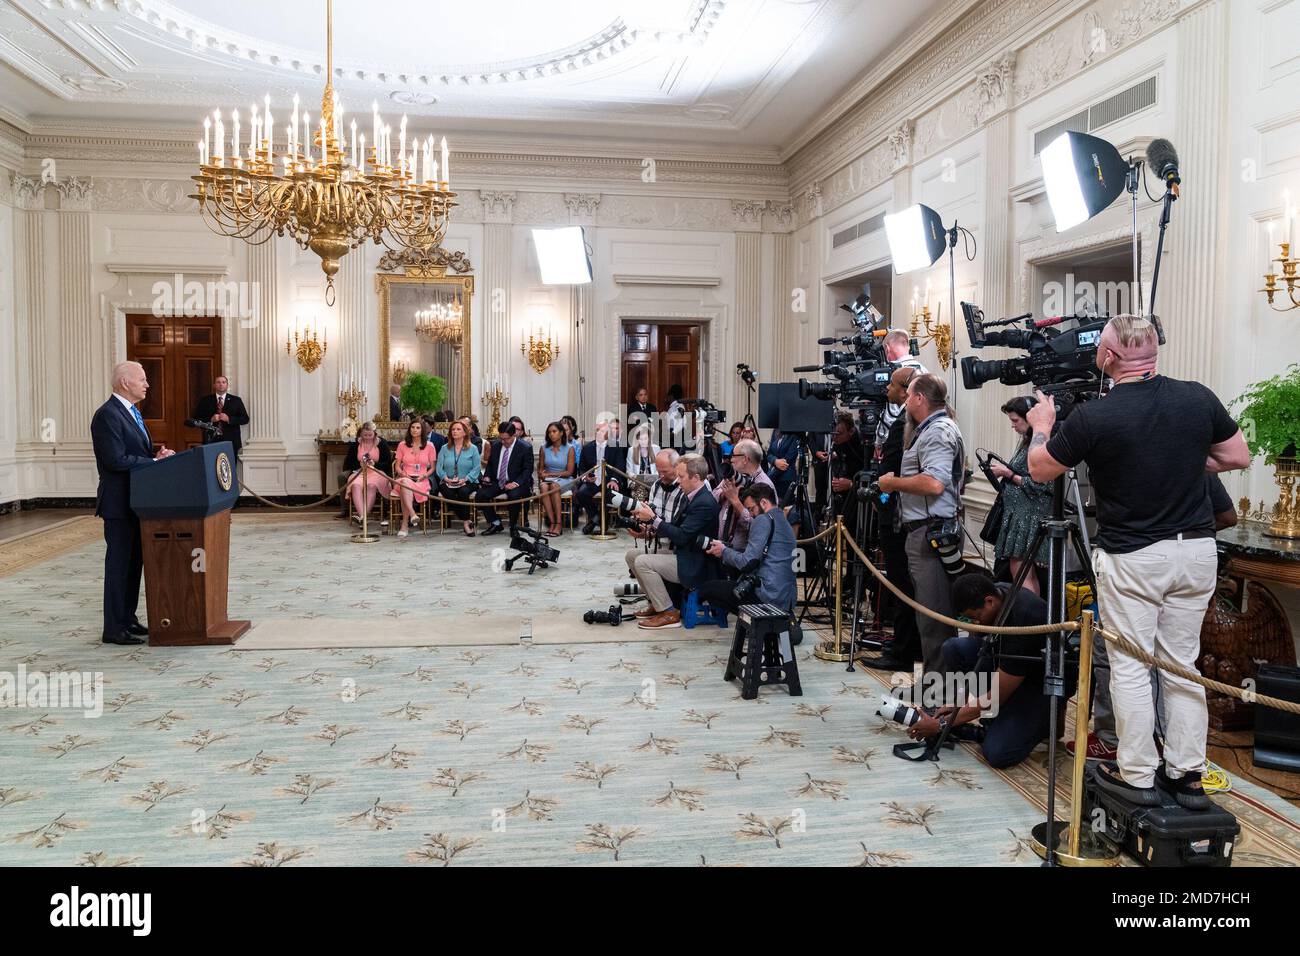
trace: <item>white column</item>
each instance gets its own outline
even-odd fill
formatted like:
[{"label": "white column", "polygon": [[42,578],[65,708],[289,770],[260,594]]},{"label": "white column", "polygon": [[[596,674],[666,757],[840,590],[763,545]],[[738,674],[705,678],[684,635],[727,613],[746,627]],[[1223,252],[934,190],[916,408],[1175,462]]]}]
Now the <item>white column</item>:
[{"label": "white column", "polygon": [[95,356],[103,354],[100,329],[96,322],[91,280],[89,181],[72,178],[57,183],[61,196],[59,217],[59,263],[61,310],[60,332],[61,400],[58,425],[60,442],[89,442],[90,419],[108,391],[107,373],[95,360]]},{"label": "white column", "polygon": [[283,338],[278,322],[277,269],[278,256],[276,240],[270,240],[264,244],[246,246],[248,280],[252,285],[253,321],[240,331],[245,337],[245,350],[248,360],[242,385],[249,412],[249,447],[250,451],[284,452],[281,430],[280,368],[282,358]]},{"label": "white column", "polygon": [[[365,247],[352,252],[345,260],[345,265],[336,281],[339,289],[337,309],[339,350],[338,369],[346,375],[355,373],[359,389],[361,377],[369,373],[366,404],[358,410],[358,422],[370,419],[382,409],[387,410],[386,399],[381,403],[378,393],[381,386],[376,375],[370,371],[371,336],[368,331],[367,305],[374,295],[373,272],[367,266]],[[325,419],[327,429],[331,420],[340,422],[347,413],[346,406],[335,405],[336,417],[332,418],[327,408]],[[327,401],[337,401],[336,391]],[[338,376],[324,380],[337,382]]]},{"label": "white column", "polygon": [[[1161,371],[1171,376],[1216,384],[1222,315],[1223,284],[1218,278],[1218,265],[1226,260],[1226,219],[1216,198],[1228,195],[1224,181],[1227,174],[1225,126],[1229,16],[1226,0],[1210,0],[1180,17],[1177,29],[1178,55],[1175,132],[1171,139],[1178,151],[1181,170],[1189,175],[1187,198],[1174,203],[1153,311],[1162,318],[1168,341],[1161,355]],[[1143,254],[1154,256],[1154,247]]]},{"label": "white column", "polygon": [[44,197],[43,186],[38,179],[15,175],[13,179],[15,206],[14,220],[15,278],[15,327],[20,387],[17,391],[17,426],[19,442],[38,442],[42,440],[41,420],[51,414],[44,400],[45,379],[42,358],[45,354],[45,262]]},{"label": "white column", "polygon": [[[483,261],[481,271],[480,299],[484,304],[482,328],[483,338],[481,349],[483,374],[490,376],[495,372],[507,373],[511,366],[510,294],[512,273],[512,253],[514,192],[480,191],[485,216]],[[487,429],[491,409],[481,404],[481,382],[472,387],[473,403],[478,409],[480,428]],[[519,381],[516,386],[522,388],[524,383]]]}]

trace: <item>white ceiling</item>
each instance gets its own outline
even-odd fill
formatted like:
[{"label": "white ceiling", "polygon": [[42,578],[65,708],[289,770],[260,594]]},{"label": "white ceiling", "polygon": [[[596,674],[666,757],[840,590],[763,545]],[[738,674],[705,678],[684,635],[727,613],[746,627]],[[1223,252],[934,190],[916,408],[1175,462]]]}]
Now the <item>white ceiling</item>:
[{"label": "white ceiling", "polygon": [[[373,99],[389,118],[408,112],[421,129],[671,141],[779,148],[842,90],[945,4],[943,0],[479,0],[474,3],[435,3],[418,0],[336,0],[334,14],[335,87],[349,113],[366,114]],[[274,109],[285,118],[294,92],[317,114],[325,69],[325,2],[319,0],[0,0],[0,114],[24,127],[156,123],[197,127],[201,116],[215,108],[243,110],[269,92]]]}]

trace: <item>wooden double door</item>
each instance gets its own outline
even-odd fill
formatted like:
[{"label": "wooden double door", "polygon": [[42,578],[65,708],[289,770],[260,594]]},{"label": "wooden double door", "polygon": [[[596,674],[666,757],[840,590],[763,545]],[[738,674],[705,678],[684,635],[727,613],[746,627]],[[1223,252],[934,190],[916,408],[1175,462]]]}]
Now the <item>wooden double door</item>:
[{"label": "wooden double door", "polygon": [[624,403],[632,403],[639,388],[647,388],[650,402],[663,412],[669,405],[668,390],[674,383],[681,386],[683,398],[699,398],[699,379],[701,328],[699,323],[626,321],[622,329],[621,394]]},{"label": "wooden double door", "polygon": [[126,316],[127,358],[143,365],[149,384],[146,400],[139,406],[155,445],[182,451],[202,443],[201,431],[184,425],[201,397],[212,393],[214,379],[222,373],[221,350],[222,319],[216,316],[158,316],[148,313],[133,313]]}]

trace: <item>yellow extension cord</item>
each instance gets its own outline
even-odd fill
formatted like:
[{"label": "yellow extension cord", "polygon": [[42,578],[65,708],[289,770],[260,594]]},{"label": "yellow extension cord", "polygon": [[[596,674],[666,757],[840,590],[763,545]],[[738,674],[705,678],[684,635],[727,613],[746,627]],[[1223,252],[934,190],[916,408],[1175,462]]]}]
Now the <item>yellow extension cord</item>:
[{"label": "yellow extension cord", "polygon": [[1207,766],[1202,775],[1202,787],[1208,793],[1220,793],[1232,791],[1232,779],[1225,770],[1213,762],[1207,761]]}]

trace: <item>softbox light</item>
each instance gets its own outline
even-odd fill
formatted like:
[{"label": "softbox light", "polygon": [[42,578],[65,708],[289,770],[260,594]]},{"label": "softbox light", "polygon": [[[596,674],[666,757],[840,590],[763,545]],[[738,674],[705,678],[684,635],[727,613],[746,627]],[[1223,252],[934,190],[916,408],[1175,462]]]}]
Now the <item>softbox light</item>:
[{"label": "softbox light", "polygon": [[884,224],[896,274],[903,274],[932,265],[943,253],[947,244],[947,232],[938,213],[926,205],[916,204],[894,214],[884,216]]},{"label": "softbox light", "polygon": [[1091,218],[1106,209],[1124,191],[1129,164],[1112,144],[1097,137],[1075,131],[1064,132],[1041,151],[1040,158],[1045,187],[1058,232],[1062,232]]},{"label": "softbox light", "polygon": [[542,282],[547,285],[573,285],[590,283],[592,279],[591,261],[587,254],[584,233],[580,226],[545,229],[533,229],[532,233],[538,260]]}]

